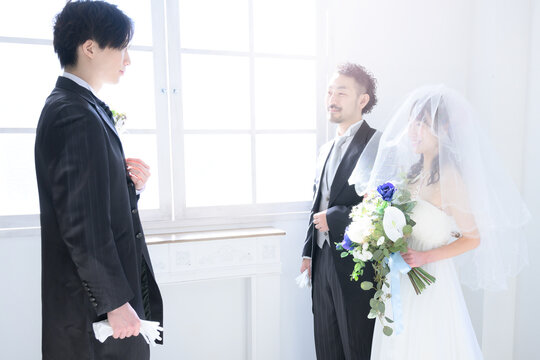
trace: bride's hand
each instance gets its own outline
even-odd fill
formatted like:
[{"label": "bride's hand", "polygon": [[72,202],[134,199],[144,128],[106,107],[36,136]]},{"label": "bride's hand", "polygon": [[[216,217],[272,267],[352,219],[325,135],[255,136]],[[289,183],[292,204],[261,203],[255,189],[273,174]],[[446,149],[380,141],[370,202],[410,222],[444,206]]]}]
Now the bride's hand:
[{"label": "bride's hand", "polygon": [[428,263],[427,258],[427,256],[426,252],[418,251],[409,248],[407,252],[402,254],[402,256],[404,260],[411,268],[418,267],[419,267],[427,263]]}]

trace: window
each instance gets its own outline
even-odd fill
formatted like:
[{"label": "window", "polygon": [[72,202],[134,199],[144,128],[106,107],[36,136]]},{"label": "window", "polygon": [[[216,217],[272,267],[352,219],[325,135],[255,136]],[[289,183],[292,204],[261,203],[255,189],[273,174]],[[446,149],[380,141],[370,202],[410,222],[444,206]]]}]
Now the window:
[{"label": "window", "polygon": [[[310,202],[317,148],[326,137],[321,122],[321,108],[325,75],[322,71],[322,9],[317,1],[305,0],[116,0],[111,1],[135,20],[135,35],[130,48],[132,63],[119,85],[104,87],[99,95],[113,109],[127,114],[126,129],[121,135],[126,156],[143,158],[152,168],[152,175],[140,203],[144,220],[181,225],[186,219],[223,218],[234,216],[304,211]],[[41,109],[61,70],[52,48],[52,25],[54,16],[65,4],[64,0],[44,2],[33,0],[23,3],[15,3],[0,12],[0,48],[3,56],[0,75],[3,80],[0,96],[10,105],[0,108],[0,228],[37,226],[39,209],[33,157],[35,130]]]}]

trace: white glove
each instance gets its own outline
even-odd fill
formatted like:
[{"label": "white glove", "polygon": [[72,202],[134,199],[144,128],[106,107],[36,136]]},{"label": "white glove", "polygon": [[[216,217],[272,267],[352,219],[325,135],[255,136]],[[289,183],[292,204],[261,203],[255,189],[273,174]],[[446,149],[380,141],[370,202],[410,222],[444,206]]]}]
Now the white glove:
[{"label": "white glove", "polygon": [[[159,327],[159,322],[143,320],[141,320],[140,333],[148,344],[156,345],[155,341],[161,339],[159,332],[164,330],[160,325]],[[95,335],[96,339],[103,343],[108,337],[113,335],[113,330],[107,319],[99,322],[93,323],[93,328]]]},{"label": "white glove", "polygon": [[300,275],[296,277],[296,281],[297,285],[301,288],[311,288],[311,280],[309,276],[308,269],[305,269]]}]

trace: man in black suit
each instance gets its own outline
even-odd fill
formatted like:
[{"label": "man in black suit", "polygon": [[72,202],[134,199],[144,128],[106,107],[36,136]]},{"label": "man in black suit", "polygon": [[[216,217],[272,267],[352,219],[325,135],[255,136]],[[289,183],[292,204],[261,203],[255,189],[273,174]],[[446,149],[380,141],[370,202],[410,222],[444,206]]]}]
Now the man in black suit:
[{"label": "man in black suit", "polygon": [[[35,149],[35,159],[40,201],[42,245],[42,349],[43,359],[59,360],[112,359],[149,359],[149,347],[140,333],[140,319],[162,322],[162,299],[155,280],[137,208],[138,196],[150,175],[148,166],[138,159],[126,159],[108,107],[95,96],[104,83],[117,83],[130,63],[127,47],[133,35],[132,21],[115,6],[101,1],[68,2],[56,19],[54,30],[54,47],[64,71],[44,106],[37,129]],[[107,318],[113,329],[113,337],[100,344],[95,338],[91,324]]]},{"label": "man in black suit", "polygon": [[[375,80],[362,66],[348,63],[339,66],[329,85],[326,104],[330,122],[339,125],[335,139],[323,146],[320,151],[314,197],[307,234],[302,254],[303,258],[301,272],[308,270],[312,279],[312,294],[316,353],[319,360],[361,359],[370,360],[374,321],[366,318],[370,309],[369,300],[374,293],[360,289],[360,282],[350,281],[350,275],[354,267],[351,257],[341,258],[334,244],[342,241],[345,229],[350,222],[349,215],[353,206],[361,202],[362,198],[355,192],[354,185],[349,185],[348,180],[365,146],[376,132],[362,118],[363,114],[369,113],[377,101]],[[368,263],[365,268],[363,278],[372,280],[374,274],[372,266]]]}]

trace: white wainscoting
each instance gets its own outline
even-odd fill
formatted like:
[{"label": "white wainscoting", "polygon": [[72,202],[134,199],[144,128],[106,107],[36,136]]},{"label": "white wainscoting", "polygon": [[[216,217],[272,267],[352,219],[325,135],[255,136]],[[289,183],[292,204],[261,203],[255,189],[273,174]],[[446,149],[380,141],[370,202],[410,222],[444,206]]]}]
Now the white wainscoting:
[{"label": "white wainscoting", "polygon": [[280,250],[280,238],[285,235],[284,231],[273,228],[255,228],[251,229],[200,232],[194,233],[153,235],[147,237],[155,273],[164,299],[165,345],[152,348],[152,360],[168,359],[273,360],[280,358],[280,278],[281,273]]}]

